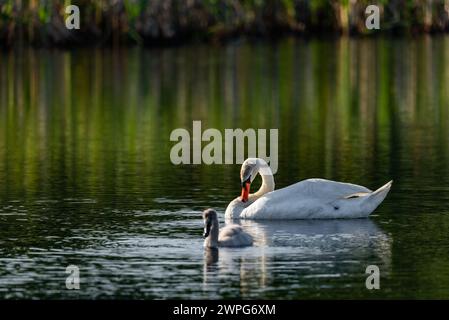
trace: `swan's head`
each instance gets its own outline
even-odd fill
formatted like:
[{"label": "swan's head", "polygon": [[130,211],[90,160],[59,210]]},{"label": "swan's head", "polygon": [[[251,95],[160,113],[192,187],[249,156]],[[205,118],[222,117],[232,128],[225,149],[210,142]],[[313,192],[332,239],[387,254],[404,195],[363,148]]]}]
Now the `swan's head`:
[{"label": "swan's head", "polygon": [[242,190],[241,197],[241,201],[243,202],[247,202],[249,196],[250,186],[253,181],[259,172],[260,164],[257,158],[249,158],[244,161],[242,165],[240,174]]},{"label": "swan's head", "polygon": [[204,230],[203,237],[206,238],[209,236],[211,228],[213,223],[218,220],[216,211],[212,209],[207,209],[204,211],[203,212]]},{"label": "swan's head", "polygon": [[247,158],[243,163],[241,169],[240,175],[242,188],[241,199],[242,202],[247,202],[249,196],[250,186],[253,181],[256,177],[259,171],[261,175],[273,175],[266,161],[260,158]]},{"label": "swan's head", "polygon": [[[230,219],[235,219],[239,217],[242,211],[267,192],[270,192],[274,190],[274,184],[273,173],[265,160],[261,158],[247,158],[242,164],[240,173],[241,185],[242,189],[241,196],[236,198],[230,202],[225,212],[225,218]],[[262,177],[262,185],[259,191],[254,194],[250,195],[250,186],[251,184],[257,176],[259,173]]]}]

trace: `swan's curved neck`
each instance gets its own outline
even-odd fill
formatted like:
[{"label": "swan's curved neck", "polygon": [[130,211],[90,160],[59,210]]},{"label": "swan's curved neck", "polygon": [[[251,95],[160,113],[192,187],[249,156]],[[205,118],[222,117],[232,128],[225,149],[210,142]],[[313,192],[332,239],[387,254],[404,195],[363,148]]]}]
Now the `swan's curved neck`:
[{"label": "swan's curved neck", "polygon": [[250,201],[254,201],[261,197],[265,194],[274,190],[275,188],[274,178],[270,168],[267,165],[265,169],[258,172],[260,173],[262,180],[262,184],[258,191],[254,193],[249,195],[249,199]]}]

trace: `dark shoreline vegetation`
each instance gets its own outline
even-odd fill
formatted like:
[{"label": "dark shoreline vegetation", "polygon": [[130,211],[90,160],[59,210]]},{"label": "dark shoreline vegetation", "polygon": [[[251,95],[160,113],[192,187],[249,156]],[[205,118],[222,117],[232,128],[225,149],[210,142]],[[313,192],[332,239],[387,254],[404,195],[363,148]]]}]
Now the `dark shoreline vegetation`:
[{"label": "dark shoreline vegetation", "polygon": [[[253,37],[274,37],[284,34],[293,34],[303,36],[323,34],[340,35],[338,34],[363,35],[380,33],[399,34],[432,33],[449,31],[449,0],[383,0],[377,1],[361,0],[253,0],[249,1],[227,0],[113,0],[104,1],[95,0],[0,0],[0,46],[9,47],[25,44],[36,46],[118,45],[158,45],[197,41],[219,42],[240,36]],[[81,30],[68,30],[64,23],[66,16],[64,7],[71,4],[78,5],[80,9]],[[380,30],[367,30],[365,26],[365,8],[372,3],[380,7]]]}]

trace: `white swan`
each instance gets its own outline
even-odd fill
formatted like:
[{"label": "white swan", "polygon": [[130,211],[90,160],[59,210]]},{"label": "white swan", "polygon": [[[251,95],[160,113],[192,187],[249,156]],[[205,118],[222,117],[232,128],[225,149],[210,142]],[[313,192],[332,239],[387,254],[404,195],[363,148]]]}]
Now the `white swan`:
[{"label": "white swan", "polygon": [[[250,219],[322,219],[345,218],[357,218],[366,217],[374,211],[385,198],[391,188],[392,180],[374,192],[360,185],[338,182],[322,179],[308,179],[278,190],[274,191],[274,179],[271,170],[265,161],[259,158],[248,158],[242,165],[241,170],[242,192],[241,196],[233,200],[228,206],[225,213],[227,219],[245,218]],[[250,185],[258,173],[262,176],[262,184],[259,190],[253,194],[249,194]]]},{"label": "white swan", "polygon": [[252,238],[249,234],[245,232],[241,226],[233,224],[227,225],[219,231],[219,225],[216,211],[212,209],[206,209],[203,213],[203,217],[205,226],[203,235],[205,239],[204,244],[205,248],[230,247],[236,247],[251,246],[253,242]]}]

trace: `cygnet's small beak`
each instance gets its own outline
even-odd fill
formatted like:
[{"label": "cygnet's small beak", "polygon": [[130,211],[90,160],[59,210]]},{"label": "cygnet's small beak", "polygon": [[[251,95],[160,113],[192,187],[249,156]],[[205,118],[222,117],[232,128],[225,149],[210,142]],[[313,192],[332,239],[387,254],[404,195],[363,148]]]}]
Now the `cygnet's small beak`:
[{"label": "cygnet's small beak", "polygon": [[206,225],[204,229],[203,238],[207,238],[209,236],[210,232],[211,224],[209,220],[208,222],[207,220]]}]

